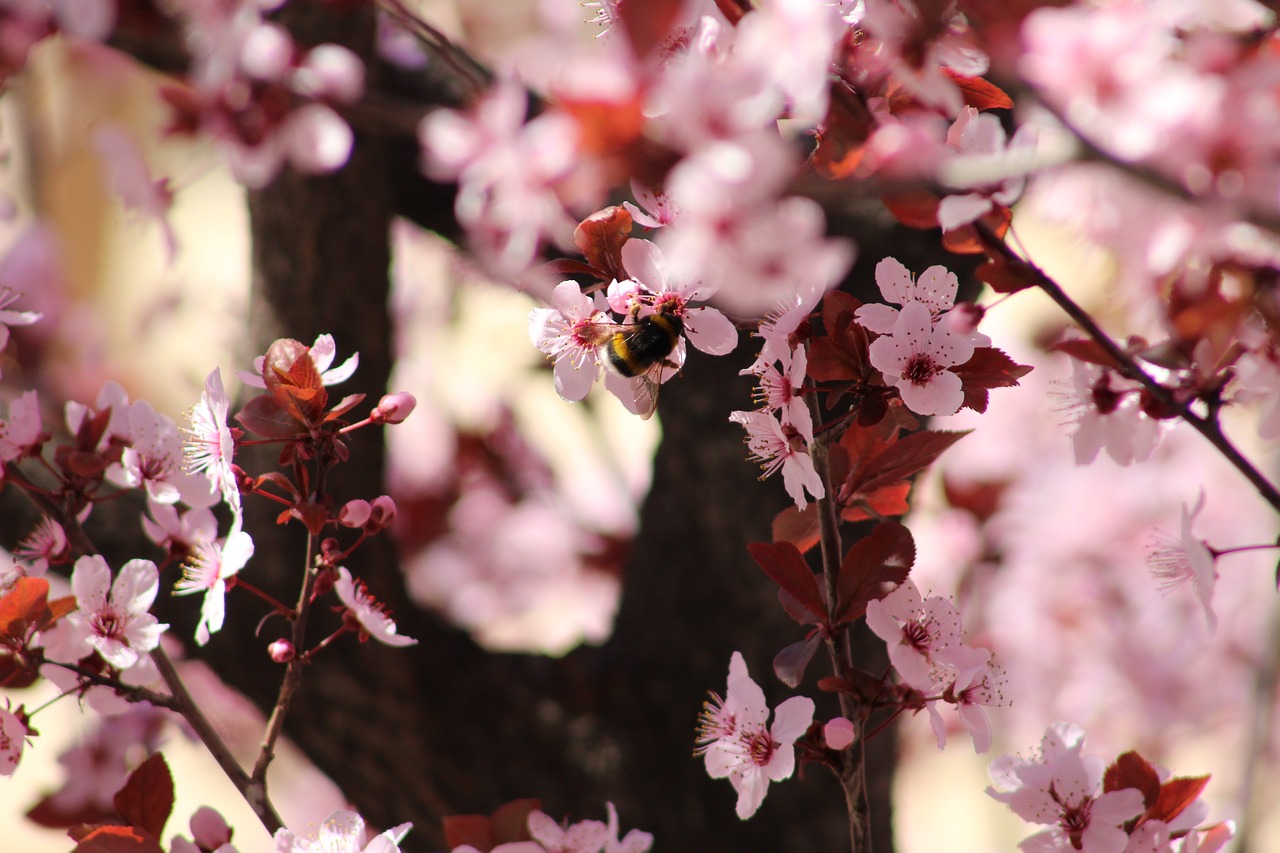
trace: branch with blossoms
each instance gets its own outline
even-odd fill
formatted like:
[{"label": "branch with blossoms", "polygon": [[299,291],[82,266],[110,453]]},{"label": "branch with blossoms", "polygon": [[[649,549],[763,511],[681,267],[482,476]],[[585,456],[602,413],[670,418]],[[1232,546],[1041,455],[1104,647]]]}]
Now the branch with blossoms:
[{"label": "branch with blossoms", "polygon": [[[405,394],[387,395],[357,423],[344,416],[360,405],[364,395],[350,395],[331,404],[326,386],[347,379],[357,367],[355,358],[330,371],[336,346],[324,335],[311,348],[292,340],[278,340],[258,362],[245,384],[263,388],[235,416],[243,428],[229,427],[230,404],[217,369],[209,376],[201,402],[193,409],[185,448],[178,427],[144,401],[129,401],[119,386],[107,385],[93,406],[68,405],[68,441],[56,442],[43,429],[33,392],[14,402],[2,429],[10,443],[3,449],[4,481],[28,493],[45,515],[0,581],[0,671],[5,687],[28,687],[43,677],[99,709],[119,708],[119,703],[149,703],[181,714],[280,845],[295,843],[267,796],[266,777],[285,718],[307,664],[345,633],[399,647],[417,642],[400,634],[386,610],[340,562],[370,537],[386,531],[396,512],[389,498],[350,501],[335,512],[325,485],[328,469],[348,458],[345,439],[354,429],[400,423],[414,410],[414,398]],[[115,572],[96,551],[82,524],[95,506],[133,490],[146,491],[149,516],[141,518],[143,531],[184,571],[173,593],[203,595],[194,641],[204,646],[225,626],[227,594],[237,588],[262,594],[238,578],[254,553],[253,542],[243,526],[243,501],[261,495],[285,504],[277,523],[301,522],[309,533],[297,605],[291,610],[268,598],[273,611],[292,625],[286,637],[268,646],[273,659],[288,666],[253,769],[246,773],[209,720],[159,641],[168,627],[149,612],[159,590],[160,571],[150,559],[132,559]],[[83,835],[81,843],[136,834],[158,838],[173,788],[144,763],[116,797],[117,821]],[[251,476],[234,464],[237,449],[250,441],[278,445],[284,471]],[[331,594],[337,598],[343,619],[329,636],[311,646],[306,616]],[[13,773],[36,712],[18,709],[3,742],[8,772]],[[73,562],[69,596],[49,601],[48,568]],[[224,503],[232,517],[230,533],[220,538],[211,506]],[[344,547],[335,535],[318,540],[328,530],[358,531],[358,539]],[[141,823],[139,815],[151,807],[166,810],[163,819]],[[164,696],[147,685],[161,680],[170,692]],[[343,832],[354,838],[357,834],[346,817]],[[47,812],[46,821],[64,820]]]},{"label": "branch with blossoms", "polygon": [[[853,245],[829,234],[824,209],[802,191],[809,182],[895,188],[883,204],[902,223],[940,231],[945,249],[994,255],[985,277],[1005,294],[1034,285],[1054,296],[1095,340],[1057,345],[1076,360],[1073,396],[1077,461],[1106,453],[1122,465],[1146,459],[1173,415],[1197,426],[1276,508],[1280,494],[1221,434],[1218,411],[1250,397],[1265,401],[1262,435],[1280,432],[1273,245],[1242,246],[1238,226],[1275,204],[1274,23],[1245,0],[1205,13],[1158,3],[1029,10],[1022,4],[664,2],[592,4],[608,33],[598,50],[539,44],[540,62],[490,75],[398,3],[383,4],[468,80],[468,109],[432,113],[419,126],[427,177],[459,184],[453,213],[482,267],[544,299],[529,321],[532,342],[552,359],[555,387],[566,400],[582,400],[598,379],[636,415],[653,415],[662,385],[679,379],[689,348],[720,356],[735,345],[737,326],[756,328],[764,344],[755,366],[758,409],[724,414],[745,428],[749,452],[794,500],[749,554],[778,587],[782,607],[808,634],[774,658],[775,674],[797,689],[820,645],[831,667],[817,687],[837,695],[842,715],[817,730],[810,698],[786,699],[773,719],[741,656],[731,658],[727,695],[707,705],[698,744],[710,773],[733,784],[743,819],[760,809],[767,787],[807,760],[832,768],[842,784],[854,849],[868,846],[862,746],[889,717],[926,710],[942,746],[947,726],[938,708],[951,705],[981,752],[992,742],[983,706],[1002,702],[1003,675],[989,650],[966,644],[955,605],[914,586],[914,536],[898,521],[910,507],[911,480],[960,437],[954,432],[919,430],[920,418],[985,411],[990,389],[1015,386],[1027,371],[977,330],[984,310],[957,300],[957,278],[938,265],[915,276],[893,258],[880,259],[875,274],[884,305],[825,291],[849,271]],[[33,676],[32,642],[51,643],[77,670],[108,672],[74,688],[88,697],[144,677],[147,654],[181,700],[149,610],[161,568],[135,559],[114,572],[82,540],[75,519],[120,489],[145,489],[152,505],[148,528],[187,571],[175,590],[204,596],[195,641],[206,644],[225,626],[227,593],[258,595],[289,627],[268,649],[287,671],[246,790],[256,805],[266,804],[265,774],[305,666],[348,632],[401,646],[407,642],[341,562],[390,516],[387,506],[349,504],[335,513],[325,493],[329,465],[345,460],[350,398],[326,407],[332,343],[274,345],[257,373],[266,391],[237,416],[252,440],[224,428],[230,405],[213,376],[197,428],[208,495],[192,495],[171,468],[172,428],[115,389],[72,419],[73,440],[47,459],[34,397],[16,400],[0,442],[7,476],[59,519],[69,550],[49,527],[28,553],[73,568],[74,610],[24,583],[6,634],[14,679]],[[130,11],[186,29],[186,79],[165,89],[173,134],[213,138],[242,183],[262,188],[287,167],[313,175],[340,169],[355,142],[348,118],[372,107],[360,59],[340,46],[303,44],[261,9],[178,3]],[[1092,228],[1117,231],[1168,308],[1159,319],[1176,332],[1166,342],[1114,341],[1054,283],[1003,246],[1026,172],[1006,167],[1037,144],[1034,117],[1013,132],[997,114],[1015,102],[986,78],[1016,73],[1083,133],[1100,137],[1114,156],[1215,207],[1191,216],[1179,209],[1145,235],[1126,233],[1139,216],[1098,216]],[[1046,760],[999,767],[998,794],[1056,829],[1024,844],[1044,849],[1193,848],[1223,834],[1182,825],[1200,788],[1127,757],[1102,774],[1078,755],[1079,735],[1060,727],[1042,745]],[[270,499],[308,531],[296,604],[285,604],[240,579],[253,550],[242,524],[242,495]],[[2,69],[20,69],[29,48],[52,32],[106,40],[114,22],[103,4],[78,17],[57,4],[11,16]],[[163,223],[173,196],[118,134],[105,133],[95,143],[128,205]],[[1186,509],[1177,548],[1156,563],[1164,583],[1193,578],[1208,617],[1218,551],[1194,539]],[[519,817],[524,849],[627,845],[592,826],[563,827],[527,808]],[[892,672],[872,673],[852,659],[848,628],[863,619],[886,644]],[[245,440],[281,443],[285,471],[253,477],[229,465]],[[344,603],[343,625],[309,645],[310,608],[331,591]],[[779,132],[779,121],[813,130],[817,144],[806,157]],[[227,504],[234,521],[225,538],[192,501]],[[326,845],[347,844],[356,821],[344,815],[323,833]],[[840,522],[875,524],[847,548]],[[392,422],[402,406],[392,399],[365,420]],[[337,526],[361,533],[347,546],[321,537]],[[600,207],[628,180],[634,202]],[[581,254],[538,266],[554,251]],[[528,89],[548,91],[531,111]],[[804,558],[817,545],[820,575]]]}]

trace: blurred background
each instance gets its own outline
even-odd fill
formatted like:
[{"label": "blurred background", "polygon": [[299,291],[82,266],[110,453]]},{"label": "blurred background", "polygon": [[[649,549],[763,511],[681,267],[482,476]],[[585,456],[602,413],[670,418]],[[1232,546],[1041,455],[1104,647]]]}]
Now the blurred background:
[{"label": "blurred background", "polygon": [[[1017,360],[1037,366],[1019,388],[994,392],[988,413],[944,419],[936,428],[974,428],[917,487],[918,504],[908,520],[920,551],[914,576],[921,590],[954,597],[972,642],[990,647],[1008,671],[1007,705],[989,710],[996,739],[991,756],[976,756],[958,725],[946,750],[938,751],[926,719],[909,719],[901,726],[894,823],[902,853],[938,850],[1008,851],[1033,830],[983,794],[989,758],[1007,752],[1032,753],[1048,723],[1062,718],[1085,726],[1087,752],[1110,758],[1133,747],[1178,775],[1210,775],[1211,819],[1243,819],[1250,808],[1259,849],[1280,849],[1274,678],[1277,616],[1273,552],[1224,556],[1215,604],[1221,623],[1212,634],[1188,588],[1160,593],[1145,557],[1162,532],[1177,536],[1180,508],[1208,495],[1194,529],[1217,548],[1275,541],[1276,518],[1197,435],[1173,429],[1151,461],[1121,470],[1107,459],[1077,468],[1055,395],[1070,372],[1065,358],[1043,352],[1065,327],[1053,308],[1024,293],[992,307],[982,329]],[[632,418],[607,395],[573,406],[557,399],[543,357],[527,342],[526,319],[532,300],[486,280],[444,241],[406,224],[396,226],[393,306],[397,323],[395,388],[412,392],[420,403],[411,420],[389,432],[388,489],[400,506],[398,537],[409,592],[416,604],[438,611],[492,649],[559,654],[607,639],[661,424]],[[15,214],[2,223],[0,277],[27,293],[21,307],[44,311],[44,322],[16,331],[12,364],[4,364],[5,395],[17,394],[20,380],[39,383],[43,400],[91,400],[109,378],[181,422],[214,365],[227,377],[249,365],[241,349],[250,275],[245,196],[206,147],[160,138],[166,118],[151,74],[103,49],[52,39],[37,47],[29,74],[13,80],[0,108],[5,186]],[[36,717],[39,731],[0,802],[7,849],[37,852],[69,849],[62,832],[39,830],[22,816],[42,795],[62,786],[66,767],[57,757],[93,735],[97,719],[64,700]],[[1040,215],[1033,192],[1015,219],[1015,230],[1038,262],[1115,328],[1127,328],[1146,315],[1140,298],[1117,296],[1110,256]],[[201,748],[170,724],[159,736],[177,778],[178,802],[168,832],[186,832],[185,819],[201,804],[215,805],[236,828],[240,853],[270,849],[266,835]],[[167,178],[177,195],[165,222],[125,211],[109,188],[112,165],[96,153],[95,131],[118,127],[139,143],[152,176]],[[511,4],[424,3],[428,18],[485,56],[508,53],[532,19]],[[343,803],[336,788],[292,750],[274,768],[270,788],[287,823],[300,831]],[[216,721],[243,757],[252,756],[262,729],[256,711],[193,661],[183,670],[218,712]],[[1275,447],[1249,446],[1255,414],[1243,410],[1230,426],[1250,456],[1275,473]],[[31,709],[54,694],[35,690],[2,695]],[[679,840],[658,838],[657,849],[680,849]],[[169,257],[167,227],[178,250]]]}]

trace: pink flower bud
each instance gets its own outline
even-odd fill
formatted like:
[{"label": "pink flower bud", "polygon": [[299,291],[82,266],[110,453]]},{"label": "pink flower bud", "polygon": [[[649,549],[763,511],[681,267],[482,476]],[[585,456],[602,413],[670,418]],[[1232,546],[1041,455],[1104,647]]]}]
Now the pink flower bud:
[{"label": "pink flower bud", "polygon": [[194,842],[203,850],[215,850],[231,842],[232,832],[225,820],[217,810],[207,806],[202,806],[192,816],[189,823]]},{"label": "pink flower bud", "polygon": [[974,333],[985,314],[985,307],[971,302],[962,302],[955,305],[953,309],[944,315],[944,319],[947,329],[958,334],[967,335]]},{"label": "pink flower bud", "polygon": [[369,502],[362,499],[354,499],[345,504],[340,510],[337,517],[338,522],[347,528],[359,528],[364,526],[371,516],[371,506]]},{"label": "pink flower bud", "polygon": [[365,529],[370,533],[376,533],[388,527],[393,521],[397,512],[396,504],[390,496],[382,495],[374,500],[371,505],[371,515]]},{"label": "pink flower bud", "polygon": [[369,419],[376,423],[383,423],[394,424],[402,422],[410,415],[416,406],[416,399],[410,394],[406,392],[396,392],[384,396],[372,412]]},{"label": "pink flower bud", "polygon": [[277,663],[287,663],[293,660],[296,656],[296,652],[292,643],[285,639],[280,639],[269,644],[268,649],[271,659]]},{"label": "pink flower bud", "polygon": [[837,750],[843,750],[855,741],[855,734],[853,724],[850,720],[842,717],[835,717],[823,726],[824,737],[829,748]]}]

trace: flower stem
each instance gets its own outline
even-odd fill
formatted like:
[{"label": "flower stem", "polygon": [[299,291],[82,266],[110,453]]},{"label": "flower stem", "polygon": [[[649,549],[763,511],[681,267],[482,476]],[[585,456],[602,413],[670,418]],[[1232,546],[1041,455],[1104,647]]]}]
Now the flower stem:
[{"label": "flower stem", "polygon": [[[853,741],[843,752],[838,774],[846,799],[852,853],[871,853],[870,812],[866,780],[864,741],[864,718],[853,696],[843,691],[838,694],[842,715],[852,722],[854,729]],[[834,622],[834,611],[837,601],[837,578],[842,559],[842,548],[836,498],[831,476],[828,442],[818,439],[811,446],[815,468],[822,482],[824,494],[817,502],[820,530],[820,548],[827,601],[828,624]],[[840,678],[853,668],[848,628],[843,630],[824,632],[825,642],[834,672]],[[822,413],[815,395],[808,395],[807,400],[815,424],[820,424]]]}]

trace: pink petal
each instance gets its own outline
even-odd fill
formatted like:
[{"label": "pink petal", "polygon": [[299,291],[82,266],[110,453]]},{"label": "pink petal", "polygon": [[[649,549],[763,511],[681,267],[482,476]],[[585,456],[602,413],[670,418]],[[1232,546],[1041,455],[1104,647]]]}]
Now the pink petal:
[{"label": "pink petal", "polygon": [[737,330],[733,323],[718,310],[710,307],[701,307],[688,310],[685,315],[685,333],[688,339],[698,350],[711,355],[723,355],[729,353],[736,347],[738,340]]}]

